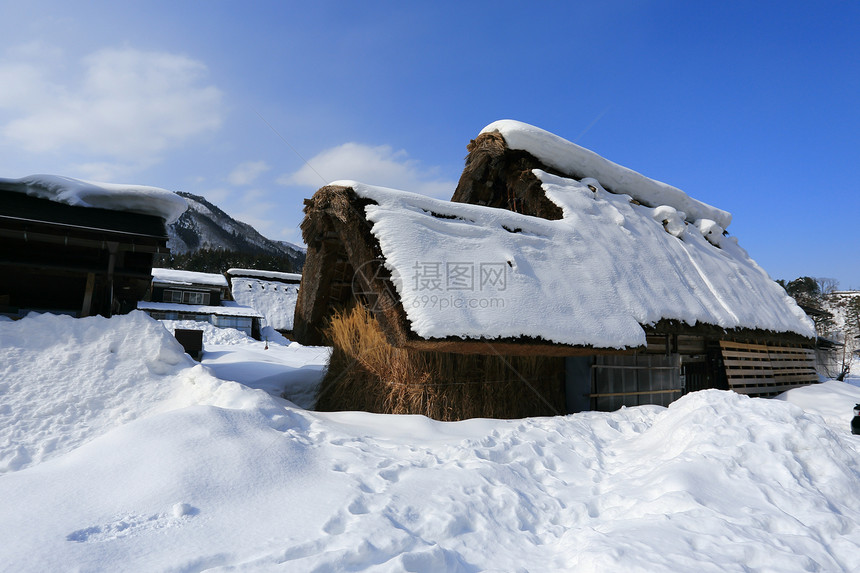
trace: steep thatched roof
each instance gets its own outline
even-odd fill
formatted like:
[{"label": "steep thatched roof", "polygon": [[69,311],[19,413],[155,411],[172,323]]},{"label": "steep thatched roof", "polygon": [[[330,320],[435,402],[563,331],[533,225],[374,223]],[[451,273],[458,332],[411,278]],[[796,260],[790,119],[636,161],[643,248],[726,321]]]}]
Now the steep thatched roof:
[{"label": "steep thatched roof", "polygon": [[531,170],[541,167],[548,172],[553,172],[527,151],[510,149],[499,132],[495,131],[481,134],[467,146],[468,153],[464,170],[451,201],[499,208],[552,220],[562,219],[561,208],[547,198],[540,182]]},{"label": "steep thatched roof", "polygon": [[[645,207],[599,187],[542,173],[538,176],[549,198],[558,204],[565,217],[551,221],[494,208],[445,202],[418,195],[349,182],[321,189],[306,205],[303,231],[309,250],[296,311],[295,333],[300,343],[323,344],[321,331],[332,312],[360,298],[374,309],[391,345],[408,348],[459,352],[519,354],[582,354],[644,347],[646,333],[669,332],[766,339],[801,339],[808,336],[806,319],[782,290],[732,240],[719,247],[706,240],[707,229],[686,224],[670,209]],[[451,280],[452,268],[468,271],[468,290]],[[484,281],[484,265],[503,276],[501,282]]]},{"label": "steep thatched roof", "polygon": [[540,198],[542,194],[532,171],[536,169],[549,173],[578,180],[597,180],[604,189],[616,194],[626,194],[639,203],[651,207],[670,206],[683,213],[687,221],[708,220],[726,230],[731,221],[731,214],[692,198],[679,189],[607,160],[593,152],[537,127],[511,120],[500,120],[489,125],[466,147],[469,151],[464,171],[452,201],[500,207],[550,219],[561,218],[548,212],[541,213]]},{"label": "steep thatched roof", "polygon": [[[397,347],[470,353],[503,352],[510,355],[540,352],[559,355],[629,350],[644,347],[646,333],[687,333],[741,339],[806,341],[815,335],[809,319],[724,230],[732,216],[689,197],[680,190],[628,170],[546,132],[514,122],[498,122],[471,143],[465,169],[452,202],[347,181],[321,188],[306,204],[302,230],[309,249],[296,311],[295,335],[300,342],[320,345],[327,316],[357,299],[372,306],[389,341]],[[617,192],[603,188],[607,180]]]},{"label": "steep thatched roof", "polygon": [[367,218],[366,207],[378,204],[372,199],[360,196],[355,189],[359,184],[347,185],[330,185],[322,188],[310,199],[305,200],[305,218],[301,226],[308,252],[297,302],[293,334],[296,340],[307,345],[326,344],[323,329],[334,312],[359,302],[372,309],[390,344],[402,348],[471,354],[493,354],[516,355],[539,354],[560,356],[600,352],[587,345],[568,345],[555,343],[537,336],[493,336],[465,338],[455,335],[425,338],[413,330],[400,294],[385,263],[385,254],[373,232],[373,223]]}]

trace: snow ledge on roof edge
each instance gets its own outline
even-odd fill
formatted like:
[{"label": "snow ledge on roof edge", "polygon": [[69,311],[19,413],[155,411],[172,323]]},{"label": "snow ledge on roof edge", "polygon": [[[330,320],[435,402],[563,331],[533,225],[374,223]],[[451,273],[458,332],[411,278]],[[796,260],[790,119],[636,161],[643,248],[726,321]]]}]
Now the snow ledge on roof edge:
[{"label": "snow ledge on roof edge", "polygon": [[188,207],[186,200],[172,191],[150,186],[103,183],[80,180],[65,176],[38,174],[15,179],[0,178],[0,189],[16,192],[73,206],[105,209],[116,211],[124,211],[160,217],[168,224],[175,222]]}]

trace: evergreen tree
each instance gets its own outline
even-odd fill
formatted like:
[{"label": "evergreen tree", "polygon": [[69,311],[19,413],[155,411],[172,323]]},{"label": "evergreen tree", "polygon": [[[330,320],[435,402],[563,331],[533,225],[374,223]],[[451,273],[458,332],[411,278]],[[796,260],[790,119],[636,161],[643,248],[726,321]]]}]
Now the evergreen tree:
[{"label": "evergreen tree", "polygon": [[202,249],[195,252],[162,256],[155,261],[155,266],[210,273],[222,273],[231,268],[242,268],[283,272],[301,272],[301,268],[296,268],[295,262],[289,257],[263,253],[254,253],[222,250],[218,249]]},{"label": "evergreen tree", "polygon": [[804,276],[795,279],[787,283],[783,280],[776,280],[810,317],[814,323],[818,334],[823,335],[830,331],[834,324],[833,320],[834,315],[824,308],[826,295],[822,293],[820,281],[812,277]]}]

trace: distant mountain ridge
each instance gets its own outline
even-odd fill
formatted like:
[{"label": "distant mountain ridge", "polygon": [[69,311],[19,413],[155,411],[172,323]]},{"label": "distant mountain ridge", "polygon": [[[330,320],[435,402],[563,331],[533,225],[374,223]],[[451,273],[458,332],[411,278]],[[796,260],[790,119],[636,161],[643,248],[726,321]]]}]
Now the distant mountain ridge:
[{"label": "distant mountain ridge", "polygon": [[250,225],[236,220],[203,197],[187,192],[176,192],[188,202],[189,208],[181,215],[177,221],[167,226],[168,238],[168,246],[174,255],[188,254],[203,250],[218,250],[254,254],[288,257],[294,264],[294,268],[299,269],[304,265],[305,249],[284,241],[276,241],[266,238]]}]

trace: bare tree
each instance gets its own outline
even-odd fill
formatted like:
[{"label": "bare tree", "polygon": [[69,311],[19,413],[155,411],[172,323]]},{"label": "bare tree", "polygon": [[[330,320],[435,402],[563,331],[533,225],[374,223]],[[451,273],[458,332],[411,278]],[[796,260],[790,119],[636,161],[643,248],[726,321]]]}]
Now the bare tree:
[{"label": "bare tree", "polygon": [[839,285],[839,281],[834,278],[820,277],[816,277],[815,280],[819,287],[819,291],[821,295],[829,295],[838,289]]},{"label": "bare tree", "polygon": [[860,346],[860,294],[846,296],[839,298],[843,299],[837,303],[841,308],[844,320],[843,329],[842,371],[836,380],[844,380],[845,376],[850,372],[855,352]]}]

